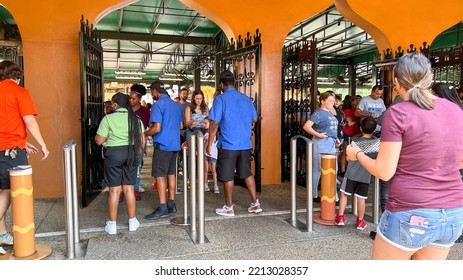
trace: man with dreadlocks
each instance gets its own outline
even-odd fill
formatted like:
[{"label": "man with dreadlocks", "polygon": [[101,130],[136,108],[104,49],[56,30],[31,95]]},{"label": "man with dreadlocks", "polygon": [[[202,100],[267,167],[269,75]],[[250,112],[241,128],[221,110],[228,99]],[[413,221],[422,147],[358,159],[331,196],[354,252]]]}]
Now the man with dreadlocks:
[{"label": "man with dreadlocks", "polygon": [[104,166],[104,182],[109,188],[108,206],[109,210],[108,221],[106,222],[105,231],[112,235],[117,233],[117,216],[119,201],[119,195],[122,190],[124,192],[129,221],[128,220],[129,231],[136,231],[140,224],[136,217],[136,205],[134,193],[134,187],[137,177],[138,159],[143,150],[145,143],[143,124],[130,107],[129,96],[122,93],[116,93],[112,98],[111,105],[114,112],[105,116],[100,123],[95,140],[98,145],[102,145],[105,141],[107,144],[105,155]]}]

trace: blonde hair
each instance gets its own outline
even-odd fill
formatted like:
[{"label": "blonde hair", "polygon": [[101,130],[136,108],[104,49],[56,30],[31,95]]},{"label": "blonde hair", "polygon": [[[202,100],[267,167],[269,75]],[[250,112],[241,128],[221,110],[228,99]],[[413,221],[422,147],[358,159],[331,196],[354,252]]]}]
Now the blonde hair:
[{"label": "blonde hair", "polygon": [[408,53],[400,58],[394,68],[394,75],[400,85],[406,89],[410,101],[411,101],[421,108],[429,110],[434,108],[435,104],[430,89],[432,82],[432,75],[431,64],[426,56],[419,52],[414,52],[412,53]]}]

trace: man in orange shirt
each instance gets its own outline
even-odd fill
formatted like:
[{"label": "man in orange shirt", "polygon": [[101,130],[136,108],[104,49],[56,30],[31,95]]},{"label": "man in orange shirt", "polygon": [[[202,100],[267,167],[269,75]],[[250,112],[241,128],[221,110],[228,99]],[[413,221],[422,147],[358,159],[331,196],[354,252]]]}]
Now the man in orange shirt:
[{"label": "man in orange shirt", "polygon": [[43,139],[38,125],[35,118],[37,114],[35,105],[29,91],[18,85],[19,81],[22,77],[23,71],[14,63],[10,61],[4,61],[0,63],[0,105],[0,118],[2,121],[0,122],[0,254],[5,254],[6,252],[1,245],[13,245],[13,237],[8,233],[5,220],[6,213],[10,203],[10,182],[8,169],[21,165],[28,165],[27,158],[28,154],[34,154],[38,152],[37,148],[27,142],[26,128],[40,146],[42,154],[42,160],[48,157],[49,152]]}]

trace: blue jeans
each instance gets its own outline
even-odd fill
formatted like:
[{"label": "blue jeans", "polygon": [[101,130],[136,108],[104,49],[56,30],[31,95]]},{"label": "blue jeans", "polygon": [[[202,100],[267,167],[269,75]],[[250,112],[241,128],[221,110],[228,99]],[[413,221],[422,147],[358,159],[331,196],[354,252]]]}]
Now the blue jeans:
[{"label": "blue jeans", "polygon": [[335,139],[331,138],[322,138],[324,139],[313,137],[312,140],[313,144],[312,165],[313,169],[312,170],[313,174],[312,175],[312,192],[314,198],[318,197],[318,185],[320,180],[321,172],[321,154],[336,154],[336,145]]},{"label": "blue jeans", "polygon": [[452,246],[462,233],[463,227],[463,208],[451,208],[449,209],[416,209],[408,211],[396,212],[385,211],[382,216],[379,224],[377,228],[378,234],[389,243],[398,248],[405,251],[414,251],[427,246],[431,246],[439,248],[448,248]]}]

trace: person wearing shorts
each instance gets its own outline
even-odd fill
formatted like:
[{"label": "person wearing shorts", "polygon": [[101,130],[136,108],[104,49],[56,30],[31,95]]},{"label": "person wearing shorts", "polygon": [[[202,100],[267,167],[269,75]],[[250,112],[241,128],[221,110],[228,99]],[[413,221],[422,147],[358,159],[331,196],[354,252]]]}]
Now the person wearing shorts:
[{"label": "person wearing shorts", "polygon": [[223,94],[216,96],[213,103],[209,117],[209,138],[206,152],[210,154],[217,131],[220,129],[220,137],[217,145],[218,149],[217,175],[219,180],[223,182],[224,186],[225,204],[222,208],[216,208],[216,214],[224,216],[234,216],[233,201],[232,197],[234,185],[235,169],[236,169],[238,177],[243,179],[250,195],[251,203],[248,212],[253,213],[261,213],[262,209],[256,195],[256,189],[255,180],[251,171],[251,150],[252,146],[251,139],[252,127],[253,123],[257,121],[257,114],[251,99],[234,88],[235,75],[226,69],[220,75],[220,83],[223,90]]},{"label": "person wearing shorts", "polygon": [[[344,216],[344,212],[347,204],[347,197],[355,194],[358,204],[358,215],[356,221],[356,228],[363,231],[367,225],[364,219],[365,207],[365,202],[368,197],[369,186],[371,179],[371,175],[358,161],[349,161],[343,181],[341,185],[341,195],[338,214],[335,219],[335,224],[339,226],[343,226],[348,222]],[[380,141],[373,136],[377,123],[374,118],[368,117],[361,120],[361,126],[362,136],[351,138],[362,148],[365,153],[372,158],[376,158],[379,148]]]},{"label": "person wearing shorts", "polygon": [[8,106],[0,106],[0,147],[0,254],[7,253],[1,245],[13,245],[13,236],[8,232],[6,224],[6,213],[10,205],[10,186],[9,169],[21,165],[28,165],[27,154],[34,154],[38,152],[37,148],[31,144],[27,143],[27,131],[31,134],[34,139],[40,146],[43,160],[48,157],[49,152],[41,134],[40,129],[35,118],[37,111],[30,92],[26,89],[18,85],[19,81],[23,75],[22,69],[12,61],[6,60],[0,63],[0,104],[8,104]]},{"label": "person wearing shorts", "polygon": [[[158,191],[159,205],[153,212],[145,216],[144,219],[151,220],[170,217],[169,215],[178,212],[175,204],[176,168],[176,161],[178,153],[181,149],[180,136],[180,131],[183,126],[183,118],[181,112],[180,106],[171,99],[161,81],[157,80],[149,86],[152,96],[156,101],[152,107],[150,122],[152,125],[145,133],[146,136],[154,135],[153,142],[154,149],[152,165],[152,176],[155,177]],[[166,189],[168,188],[168,199],[167,201]]]},{"label": "person wearing shorts", "polygon": [[394,67],[393,74],[394,86],[404,101],[391,106],[386,112],[382,121],[381,143],[376,161],[368,157],[354,141],[347,148],[347,159],[356,160],[373,175],[388,182],[389,194],[385,209],[378,225],[373,248],[372,259],[392,259],[403,260],[412,259],[443,260],[447,259],[450,249],[461,234],[463,227],[463,183],[459,172],[463,158],[463,112],[459,106],[448,100],[434,96],[430,90],[433,80],[431,64],[428,58],[420,52],[412,52],[401,56]]},{"label": "person wearing shorts", "polygon": [[139,158],[142,153],[145,142],[143,123],[137,116],[130,107],[129,96],[122,93],[116,93],[111,100],[114,112],[105,116],[100,122],[95,139],[96,145],[101,145],[106,142],[106,150],[104,154],[104,184],[109,187],[108,204],[108,219],[106,222],[105,230],[108,234],[113,235],[117,233],[117,218],[120,192],[123,191],[127,209],[129,231],[136,231],[140,224],[136,217],[136,202],[134,192],[134,184],[136,183]]}]

